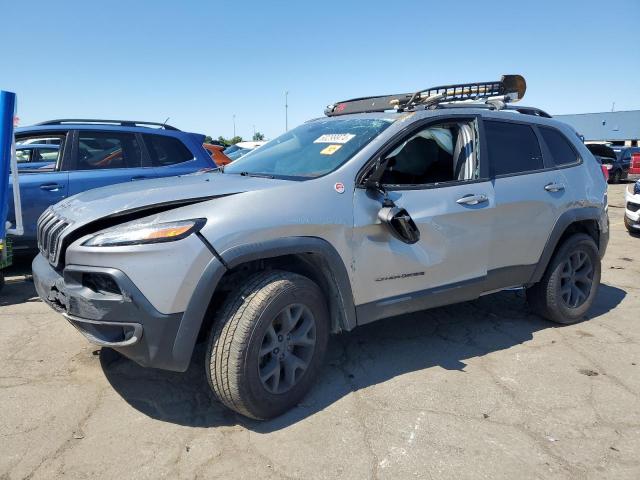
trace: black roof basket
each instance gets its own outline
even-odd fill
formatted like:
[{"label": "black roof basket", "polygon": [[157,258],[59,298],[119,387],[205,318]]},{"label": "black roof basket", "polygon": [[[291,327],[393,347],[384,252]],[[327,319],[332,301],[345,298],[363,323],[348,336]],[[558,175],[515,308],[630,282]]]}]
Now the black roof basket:
[{"label": "black roof basket", "polygon": [[39,126],[48,125],[77,124],[94,124],[117,125],[128,127],[145,126],[155,126],[163,128],[166,130],[171,130],[178,131],[179,129],[165,123],[152,122],[140,121],[118,120],[90,119],[56,119],[34,124]]},{"label": "black roof basket", "polygon": [[420,105],[427,107],[445,102],[453,102],[497,98],[505,102],[514,102],[519,100],[523,97],[526,90],[526,81],[521,75],[503,75],[499,81],[448,85],[433,87],[411,93],[358,98],[335,103],[326,107],[324,115],[331,116],[370,112],[381,112],[389,110],[405,111]]}]

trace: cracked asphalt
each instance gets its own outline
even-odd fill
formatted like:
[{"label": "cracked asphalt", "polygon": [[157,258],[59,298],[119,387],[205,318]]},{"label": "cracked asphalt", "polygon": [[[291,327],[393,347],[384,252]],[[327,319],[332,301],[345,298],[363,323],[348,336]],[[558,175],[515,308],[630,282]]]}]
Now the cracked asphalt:
[{"label": "cracked asphalt", "polygon": [[611,185],[610,190],[611,241],[603,265],[602,284],[595,305],[583,323],[560,327],[529,313],[522,292],[503,292],[459,305],[384,320],[332,338],[326,366],[315,388],[294,411],[270,422],[253,422],[227,411],[213,400],[203,375],[201,349],[186,374],[144,369],[110,351],[92,346],[65,321],[37,299],[26,264],[14,266],[0,300],[0,479],[103,478],[342,478],[346,479],[391,478],[462,479],[595,478],[640,479],[640,324],[639,320],[640,238],[628,235],[623,224],[623,185]]}]

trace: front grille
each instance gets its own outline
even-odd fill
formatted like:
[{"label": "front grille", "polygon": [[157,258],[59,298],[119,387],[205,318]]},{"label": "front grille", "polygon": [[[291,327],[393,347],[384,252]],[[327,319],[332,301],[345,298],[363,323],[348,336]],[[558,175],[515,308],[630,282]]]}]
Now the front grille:
[{"label": "front grille", "polygon": [[37,225],[37,238],[38,248],[41,254],[54,266],[58,265],[64,230],[70,225],[70,222],[54,213],[50,208],[39,218]]},{"label": "front grille", "polygon": [[632,212],[635,212],[639,210],[640,209],[640,205],[635,203],[629,202],[627,204],[627,209]]}]

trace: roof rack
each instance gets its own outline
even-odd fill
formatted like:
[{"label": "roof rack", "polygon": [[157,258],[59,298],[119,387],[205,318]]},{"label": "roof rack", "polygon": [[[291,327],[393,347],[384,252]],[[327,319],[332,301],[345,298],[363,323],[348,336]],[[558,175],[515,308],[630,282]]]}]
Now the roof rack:
[{"label": "roof rack", "polygon": [[534,107],[526,107],[506,106],[505,109],[510,110],[516,111],[522,114],[532,115],[547,118],[552,118],[552,115],[541,109]]},{"label": "roof rack", "polygon": [[388,110],[404,111],[420,106],[430,107],[445,102],[455,102],[495,98],[507,102],[514,102],[519,100],[523,97],[526,90],[526,81],[521,75],[503,75],[499,81],[448,85],[433,87],[411,93],[356,98],[335,103],[326,107],[325,116],[336,116],[356,113],[375,112],[382,112]]},{"label": "roof rack", "polygon": [[165,129],[166,130],[173,130],[178,131],[179,129],[165,123],[152,122],[140,121],[118,120],[90,119],[56,119],[34,124],[39,126],[46,125],[78,124],[100,124],[117,125],[129,127],[144,126],[157,126]]},{"label": "roof rack", "polygon": [[471,103],[467,102],[451,103],[438,104],[431,108],[440,109],[471,108],[494,110],[508,110],[517,112],[521,114],[537,116],[547,118],[554,118],[550,114],[543,110],[536,107],[521,106],[505,105],[503,102],[490,100],[483,103]]}]

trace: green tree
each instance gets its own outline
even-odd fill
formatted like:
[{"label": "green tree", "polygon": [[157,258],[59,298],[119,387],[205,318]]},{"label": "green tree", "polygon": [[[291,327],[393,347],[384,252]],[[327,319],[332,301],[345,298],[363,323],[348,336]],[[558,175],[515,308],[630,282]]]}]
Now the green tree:
[{"label": "green tree", "polygon": [[229,139],[222,137],[224,136],[218,136],[218,141],[225,145],[232,145],[243,141],[243,138],[240,136],[236,136]]},{"label": "green tree", "polygon": [[208,135],[206,136],[205,137],[204,143],[211,143],[213,139],[212,138],[212,137]]},{"label": "green tree", "polygon": [[253,141],[262,141],[265,139],[265,135],[262,133],[258,131],[256,131],[253,135]]}]

